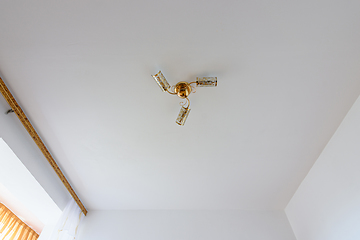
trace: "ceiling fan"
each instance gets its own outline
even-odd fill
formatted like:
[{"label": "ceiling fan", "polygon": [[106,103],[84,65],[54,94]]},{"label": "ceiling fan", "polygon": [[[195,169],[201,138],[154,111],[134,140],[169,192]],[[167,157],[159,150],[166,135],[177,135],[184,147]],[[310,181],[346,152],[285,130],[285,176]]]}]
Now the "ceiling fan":
[{"label": "ceiling fan", "polygon": [[160,70],[156,75],[151,75],[155,80],[163,92],[168,92],[169,94],[176,95],[181,98],[188,100],[185,102],[181,102],[180,105],[182,106],[176,121],[177,124],[183,126],[189,114],[190,110],[190,101],[188,97],[191,92],[196,93],[196,88],[191,84],[196,84],[196,87],[216,87],[217,85],[217,77],[203,77],[201,78],[197,77],[195,81],[190,83],[183,81],[178,82],[176,85],[170,86],[170,85]]}]

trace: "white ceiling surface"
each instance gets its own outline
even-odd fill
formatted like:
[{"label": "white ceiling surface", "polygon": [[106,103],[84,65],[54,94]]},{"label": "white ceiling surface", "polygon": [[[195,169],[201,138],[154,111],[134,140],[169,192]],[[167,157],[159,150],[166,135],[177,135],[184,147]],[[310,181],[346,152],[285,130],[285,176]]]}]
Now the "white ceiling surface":
[{"label": "white ceiling surface", "polygon": [[[147,1],[1,1],[0,6],[0,71],[8,85],[40,133],[86,206],[93,209],[283,209],[360,93],[360,28],[359,1]],[[198,76],[218,76],[218,88],[198,88],[196,93],[190,95],[192,110],[184,127],[177,126],[175,120],[179,111],[179,98],[163,93],[151,76],[161,70],[172,85],[181,80],[192,81]]]}]

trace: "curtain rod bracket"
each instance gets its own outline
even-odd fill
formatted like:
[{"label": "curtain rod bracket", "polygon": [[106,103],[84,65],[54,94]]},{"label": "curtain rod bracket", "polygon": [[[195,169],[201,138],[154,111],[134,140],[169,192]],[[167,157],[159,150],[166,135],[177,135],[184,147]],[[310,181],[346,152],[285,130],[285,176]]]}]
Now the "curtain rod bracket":
[{"label": "curtain rod bracket", "polygon": [[12,109],[10,109],[4,114],[8,115],[9,113],[13,113],[15,111]]}]

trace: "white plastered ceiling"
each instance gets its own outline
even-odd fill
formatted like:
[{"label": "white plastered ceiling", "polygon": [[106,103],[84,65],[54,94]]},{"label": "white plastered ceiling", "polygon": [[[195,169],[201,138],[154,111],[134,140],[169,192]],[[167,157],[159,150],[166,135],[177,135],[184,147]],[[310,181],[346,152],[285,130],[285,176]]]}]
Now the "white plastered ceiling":
[{"label": "white plastered ceiling", "polygon": [[[88,209],[216,209],[271,210],[284,208],[360,93],[360,1],[214,1],[144,1],[0,1],[0,70],[2,77],[29,117]],[[150,75],[162,71],[171,85],[181,81],[193,81],[196,76],[218,76],[218,88],[198,88],[196,93],[190,95],[192,109],[184,127],[177,126],[175,120],[180,109],[179,98],[162,92]]]}]

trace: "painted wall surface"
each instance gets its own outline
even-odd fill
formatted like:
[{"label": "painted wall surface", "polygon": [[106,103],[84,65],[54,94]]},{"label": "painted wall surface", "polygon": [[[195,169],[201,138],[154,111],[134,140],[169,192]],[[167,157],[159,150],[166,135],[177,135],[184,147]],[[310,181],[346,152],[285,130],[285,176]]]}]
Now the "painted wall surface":
[{"label": "painted wall surface", "polygon": [[4,203],[7,207],[21,219],[38,233],[40,233],[46,224],[56,223],[62,212],[56,204],[28,170],[17,157],[15,154],[4,141],[1,137],[0,140],[0,201]]},{"label": "painted wall surface", "polygon": [[320,156],[292,198],[285,210],[294,232],[297,240],[356,240],[360,239],[360,99],[359,97]]},{"label": "painted wall surface", "polygon": [[[68,201],[71,197],[54,171],[25,129],[15,114],[16,113],[5,114],[10,108],[8,104],[0,93],[0,136],[12,150],[24,165],[31,173],[48,194],[59,207],[61,209],[63,209]],[[0,75],[4,81],[7,80]],[[18,103],[22,106],[21,102]],[[37,130],[37,126],[34,126]],[[46,141],[43,139],[46,145]],[[9,87],[11,92],[10,85]],[[41,132],[39,132],[40,136]]]},{"label": "painted wall surface", "polygon": [[84,221],[79,233],[79,240],[117,239],[138,240],[211,240],[218,240],[222,239],[231,240],[239,239],[254,240],[295,240],[294,236],[285,214],[283,211],[197,211],[178,210],[146,211],[122,211],[90,211]]},{"label": "painted wall surface", "polygon": [[49,240],[49,238],[50,238],[55,226],[55,224],[51,225],[45,225],[45,226],[42,231],[37,240]]}]

